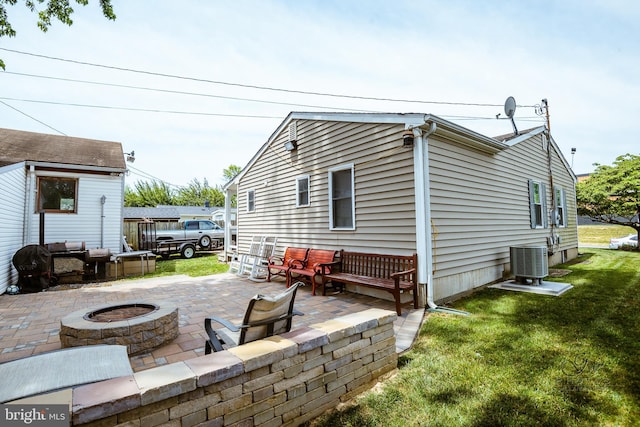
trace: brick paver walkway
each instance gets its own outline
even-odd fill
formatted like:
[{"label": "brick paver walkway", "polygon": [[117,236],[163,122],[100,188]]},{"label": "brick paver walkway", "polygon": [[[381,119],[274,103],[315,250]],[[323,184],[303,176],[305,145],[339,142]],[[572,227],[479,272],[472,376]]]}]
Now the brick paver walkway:
[{"label": "brick paver walkway", "polygon": [[[165,300],[179,306],[179,336],[175,340],[148,353],[131,357],[131,363],[135,372],[191,358],[204,354],[205,333],[203,327],[204,317],[214,315],[223,317],[240,324],[250,298],[259,293],[271,295],[284,291],[284,281],[265,282],[257,283],[228,273],[202,277],[174,276],[150,279],[128,280],[85,286],[75,289],[16,295],[0,294],[0,363],[61,348],[59,337],[60,319],[70,312],[107,304],[133,300],[157,303]],[[326,296],[311,296],[310,287],[302,287],[297,292],[295,308],[305,314],[294,318],[293,328],[322,322],[343,315],[364,310],[373,307],[395,311],[393,302],[348,292]],[[398,350],[402,351],[410,346],[422,320],[424,310],[409,310],[410,306],[404,305],[402,314],[394,324]]]}]

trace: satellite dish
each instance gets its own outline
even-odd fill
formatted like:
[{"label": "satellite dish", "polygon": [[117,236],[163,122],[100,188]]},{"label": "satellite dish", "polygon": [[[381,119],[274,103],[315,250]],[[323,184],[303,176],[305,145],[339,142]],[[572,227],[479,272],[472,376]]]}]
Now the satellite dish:
[{"label": "satellite dish", "polygon": [[504,107],[505,113],[506,114],[508,118],[513,118],[516,108],[516,102],[514,98],[515,97],[510,96],[506,99]]}]

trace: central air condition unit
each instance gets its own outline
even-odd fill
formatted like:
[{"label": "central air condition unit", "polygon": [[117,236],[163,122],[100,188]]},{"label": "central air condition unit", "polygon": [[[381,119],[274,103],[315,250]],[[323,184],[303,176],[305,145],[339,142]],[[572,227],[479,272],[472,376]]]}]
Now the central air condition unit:
[{"label": "central air condition unit", "polygon": [[511,272],[515,277],[517,282],[528,284],[527,279],[532,279],[533,284],[540,284],[543,278],[548,276],[548,264],[547,247],[543,246],[522,246],[518,247],[510,247],[510,256]]}]

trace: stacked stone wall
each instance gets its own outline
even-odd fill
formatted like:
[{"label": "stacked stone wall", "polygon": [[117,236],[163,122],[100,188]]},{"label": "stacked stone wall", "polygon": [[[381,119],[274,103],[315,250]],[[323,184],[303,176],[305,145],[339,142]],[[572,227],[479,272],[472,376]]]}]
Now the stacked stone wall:
[{"label": "stacked stone wall", "polygon": [[377,309],[370,309],[322,323],[294,330],[288,333],[249,343],[224,351],[136,373],[129,377],[123,377],[78,387],[73,390],[72,420],[74,425],[105,426],[154,426],[158,425],[179,426],[297,426],[350,399],[368,389],[383,375],[397,368],[397,359],[393,323],[396,318],[396,312]]}]

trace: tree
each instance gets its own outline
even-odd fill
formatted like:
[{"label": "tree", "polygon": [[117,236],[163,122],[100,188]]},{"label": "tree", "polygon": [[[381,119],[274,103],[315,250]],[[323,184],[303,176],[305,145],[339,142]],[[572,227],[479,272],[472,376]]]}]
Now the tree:
[{"label": "tree", "polygon": [[[69,26],[73,24],[71,17],[74,11],[71,5],[71,0],[26,0],[25,4],[31,12],[37,12],[38,17],[37,26],[45,33],[52,24],[52,17]],[[0,0],[0,38],[5,37],[14,37],[16,32],[11,25],[8,19],[7,6],[14,6],[18,0]],[[115,20],[116,16],[111,5],[111,0],[99,0],[103,15],[110,20]],[[74,0],[78,5],[86,6],[89,2],[89,0]],[[37,10],[37,5],[47,5],[43,10]],[[5,63],[0,59],[0,68],[5,69]]]},{"label": "tree", "polygon": [[227,183],[231,181],[233,179],[241,172],[241,168],[238,166],[233,164],[223,170],[223,177]]},{"label": "tree", "polygon": [[595,164],[596,170],[589,178],[576,185],[578,214],[587,216],[598,222],[628,226],[636,230],[640,239],[640,155],[626,154],[616,158],[612,166]]},{"label": "tree", "polygon": [[224,206],[224,195],[220,189],[211,187],[209,186],[205,178],[202,185],[196,178],[189,183],[187,187],[180,188],[174,198],[174,203],[179,206]]},{"label": "tree", "polygon": [[125,189],[124,206],[129,207],[154,207],[158,205],[174,205],[174,194],[167,184],[163,182],[154,180],[150,182],[144,181],[138,181],[135,185],[135,191],[131,189],[127,186]]}]

